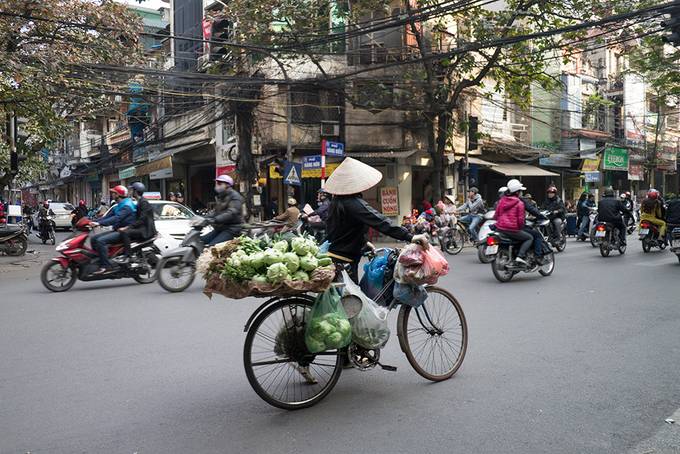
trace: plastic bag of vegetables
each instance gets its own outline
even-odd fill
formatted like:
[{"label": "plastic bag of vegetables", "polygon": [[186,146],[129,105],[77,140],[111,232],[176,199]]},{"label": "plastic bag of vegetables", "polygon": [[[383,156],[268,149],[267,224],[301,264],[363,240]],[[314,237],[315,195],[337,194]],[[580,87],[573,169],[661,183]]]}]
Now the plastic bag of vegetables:
[{"label": "plastic bag of vegetables", "polygon": [[370,349],[381,348],[386,344],[390,336],[390,332],[387,321],[389,311],[386,307],[381,307],[363,293],[358,285],[353,282],[345,270],[343,273],[343,280],[345,284],[343,293],[343,297],[348,296],[362,300],[361,308],[357,314],[348,319],[352,328],[352,340],[357,344],[365,348]]},{"label": "plastic bag of vegetables", "polygon": [[312,309],[311,315],[305,331],[305,343],[310,352],[317,353],[324,351],[342,348],[348,345],[352,338],[352,330],[346,314],[340,302],[340,295],[332,286],[318,296]]}]

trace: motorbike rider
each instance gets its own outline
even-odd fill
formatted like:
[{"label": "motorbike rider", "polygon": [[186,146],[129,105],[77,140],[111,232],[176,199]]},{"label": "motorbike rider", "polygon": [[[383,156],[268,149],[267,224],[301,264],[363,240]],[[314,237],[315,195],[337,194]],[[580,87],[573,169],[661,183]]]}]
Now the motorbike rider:
[{"label": "motorbike rider", "polygon": [[111,226],[112,230],[99,233],[93,236],[91,240],[91,244],[93,248],[97,253],[99,257],[100,267],[95,273],[100,274],[106,273],[112,269],[113,265],[108,256],[108,245],[118,243],[123,239],[118,229],[131,225],[136,220],[136,208],[134,202],[128,196],[128,191],[126,186],[118,185],[109,190],[114,196],[116,203],[107,214],[96,222],[92,223],[93,226]]},{"label": "motorbike rider", "polygon": [[467,212],[467,214],[460,218],[460,221],[469,225],[468,229],[473,242],[477,242],[479,226],[483,220],[483,215],[485,212],[485,203],[476,187],[470,187],[468,194],[468,199],[464,204],[457,208],[457,212]]},{"label": "motorbike rider", "polygon": [[633,206],[633,202],[631,198],[631,193],[626,191],[621,193],[620,197],[626,208],[628,210],[626,214],[624,214],[624,224],[627,226],[634,223],[633,211],[634,207]]},{"label": "motorbike rider", "polygon": [[300,211],[297,205],[297,199],[290,197],[287,201],[288,206],[284,212],[273,219],[275,221],[279,221],[285,223],[285,228],[281,231],[284,232],[294,230],[297,225],[300,218]]},{"label": "motorbike rider", "polygon": [[317,191],[317,201],[318,205],[316,210],[309,213],[304,213],[301,215],[303,219],[307,220],[311,229],[316,232],[323,232],[326,227],[326,222],[328,218],[328,213],[330,205],[330,198],[328,193],[322,188]]},{"label": "motorbike rider", "polygon": [[525,223],[525,203],[520,199],[521,191],[526,189],[519,180],[513,179],[507,182],[507,194],[501,199],[496,208],[494,217],[497,221],[495,225],[496,229],[507,236],[522,243],[521,244],[515,262],[527,266],[526,255],[533,242],[533,236],[528,232],[523,230]]},{"label": "motorbike rider", "polygon": [[78,221],[84,217],[87,217],[88,211],[85,200],[81,199],[77,207],[72,210],[71,215],[71,223],[74,228]]},{"label": "motorbike rider", "polygon": [[[543,247],[543,238],[541,232],[525,224],[523,230],[532,235],[535,256],[540,257],[544,254]],[[536,204],[533,200],[529,199],[530,194],[523,196],[520,192],[519,196],[520,200],[524,203],[526,212],[537,220],[541,220],[546,218],[541,213]],[[501,187],[505,190],[504,193],[507,192],[507,187]]]},{"label": "motorbike rider", "polygon": [[128,260],[130,256],[131,240],[135,240],[144,241],[155,237],[157,232],[155,226],[154,215],[154,211],[151,205],[145,197],[144,199],[145,186],[140,182],[136,182],[131,185],[132,195],[136,200],[137,204],[136,215],[136,219],[128,226],[122,227],[118,230],[122,238],[124,246],[124,254]]},{"label": "motorbike rider", "polygon": [[620,242],[622,246],[626,246],[626,228],[622,218],[622,216],[626,213],[627,209],[624,203],[615,197],[614,191],[611,187],[604,190],[604,197],[600,202],[598,208],[598,221],[612,224],[618,230]]},{"label": "motorbike rider", "polygon": [[218,176],[215,180],[215,184],[214,189],[216,193],[215,200],[215,206],[208,219],[213,226],[213,231],[202,236],[201,239],[207,247],[233,239],[240,234],[243,224],[243,215],[242,211],[243,197],[233,188],[234,184],[233,178],[225,174]]},{"label": "motorbike rider", "polygon": [[557,189],[553,184],[547,188],[547,199],[541,208],[549,212],[548,217],[550,220],[553,228],[552,235],[553,239],[558,239],[561,237],[563,224],[566,217],[566,209],[564,203],[558,195],[557,193]]},{"label": "motorbike rider", "polygon": [[648,190],[647,195],[641,204],[640,209],[640,219],[651,223],[658,227],[659,233],[659,239],[664,242],[666,241],[666,223],[664,220],[664,209],[663,204],[660,199],[660,194],[658,190],[652,188]]},{"label": "motorbike rider", "polygon": [[413,235],[403,227],[393,225],[390,220],[370,206],[362,197],[361,193],[377,185],[382,180],[382,173],[374,168],[353,158],[346,158],[337,168],[326,182],[325,188],[327,192],[333,195],[327,225],[327,238],[329,242],[329,255],[336,260],[350,264],[350,277],[358,283],[358,265],[367,242],[367,234],[370,227],[386,235],[398,240],[416,242],[421,244],[424,249],[429,247],[427,237],[423,235]]},{"label": "motorbike rider", "polygon": [[508,188],[505,186],[503,186],[499,188],[498,193],[498,198],[494,205],[494,210],[498,205],[498,204],[503,197],[504,196],[506,195],[507,191]]},{"label": "motorbike rider", "polygon": [[583,192],[581,195],[577,204],[577,214],[579,229],[576,236],[584,241],[587,237],[586,232],[588,229],[590,221],[590,211],[596,206],[594,198],[594,194]]},{"label": "motorbike rider", "polygon": [[49,205],[49,201],[44,201],[38,212],[38,230],[40,233],[41,238],[46,238],[49,227],[49,222],[51,221],[47,218],[55,215],[53,211]]},{"label": "motorbike rider", "polygon": [[670,234],[674,228],[680,227],[680,194],[673,194],[668,197],[668,202],[667,202],[665,219],[667,226],[667,230]]}]

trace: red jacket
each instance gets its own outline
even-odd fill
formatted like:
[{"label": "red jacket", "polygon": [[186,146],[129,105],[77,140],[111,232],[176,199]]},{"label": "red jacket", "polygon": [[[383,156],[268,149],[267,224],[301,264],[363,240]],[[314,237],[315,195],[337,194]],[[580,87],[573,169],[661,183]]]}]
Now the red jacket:
[{"label": "red jacket", "polygon": [[525,221],[525,207],[523,202],[516,196],[506,196],[501,198],[495,211],[496,227],[501,230],[512,231],[518,231],[523,228]]}]

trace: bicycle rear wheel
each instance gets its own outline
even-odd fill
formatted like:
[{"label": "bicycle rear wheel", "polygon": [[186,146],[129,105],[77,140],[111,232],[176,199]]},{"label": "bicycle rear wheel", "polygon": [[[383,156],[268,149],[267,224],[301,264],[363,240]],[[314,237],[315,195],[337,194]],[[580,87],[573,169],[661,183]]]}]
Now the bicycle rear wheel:
[{"label": "bicycle rear wheel", "polygon": [[465,237],[463,233],[459,228],[453,228],[448,231],[444,240],[444,251],[452,255],[456,255],[461,252],[464,246],[465,241]]},{"label": "bicycle rear wheel", "polygon": [[343,353],[336,351],[329,351],[318,354],[311,354],[305,345],[304,334],[314,301],[310,298],[298,297],[290,297],[275,302],[260,313],[251,324],[246,337],[244,348],[244,367],[249,382],[257,394],[270,405],[287,410],[306,408],[316,404],[330,392],[337,382],[342,371]]},{"label": "bicycle rear wheel", "polygon": [[415,308],[403,305],[399,312],[397,329],[400,345],[410,364],[418,374],[427,379],[436,382],[448,379],[455,374],[462,364],[466,353],[468,338],[468,332],[465,316],[459,303],[451,293],[439,287],[427,287],[428,297],[422,306]]}]

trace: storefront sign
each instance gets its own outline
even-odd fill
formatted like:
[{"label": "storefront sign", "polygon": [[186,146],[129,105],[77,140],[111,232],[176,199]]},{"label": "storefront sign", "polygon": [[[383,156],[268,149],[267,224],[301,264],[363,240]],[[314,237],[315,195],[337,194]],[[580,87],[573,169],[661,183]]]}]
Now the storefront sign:
[{"label": "storefront sign", "polygon": [[277,170],[278,166],[273,163],[269,165],[269,178],[272,179],[282,179],[283,177],[279,171]]},{"label": "storefront sign", "polygon": [[638,149],[629,149],[629,161],[633,162],[638,161],[638,162],[642,162],[646,161],[646,155],[644,150]]},{"label": "storefront sign", "polygon": [[173,170],[171,166],[170,168],[162,169],[157,171],[151,172],[148,177],[152,180],[156,180],[160,179],[171,178],[173,177]]},{"label": "storefront sign", "polygon": [[[302,175],[303,178],[321,178],[321,168],[311,169],[305,169],[303,164]],[[326,177],[330,176],[333,172],[339,165],[341,163],[330,163],[326,162]]]},{"label": "storefront sign", "polygon": [[314,170],[321,169],[322,161],[320,154],[313,156],[307,156],[303,157],[303,170]]},{"label": "storefront sign", "polygon": [[628,171],[628,180],[633,181],[643,181],[644,177],[644,169],[642,164],[634,164],[630,163]]},{"label": "storefront sign", "polygon": [[67,178],[71,176],[71,170],[69,166],[66,166],[61,170],[60,174],[60,178]]},{"label": "storefront sign", "polygon": [[626,148],[616,147],[613,146],[605,148],[604,157],[603,168],[606,170],[627,171],[629,166],[628,152]]},{"label": "storefront sign", "polygon": [[134,167],[127,167],[129,168],[121,169],[118,173],[119,179],[125,179],[133,177],[136,175],[136,168]]},{"label": "storefront sign", "polygon": [[601,175],[599,171],[595,171],[593,172],[585,172],[584,174],[584,178],[586,183],[596,183],[600,181]]},{"label": "storefront sign", "polygon": [[235,166],[236,163],[230,157],[236,154],[236,143],[229,143],[231,144],[220,145],[216,146],[216,167]]},{"label": "storefront sign", "polygon": [[153,173],[154,172],[166,169],[172,169],[172,158],[170,155],[159,160],[150,162],[146,164],[136,167],[136,175],[141,176]]},{"label": "storefront sign", "polygon": [[584,172],[594,172],[598,171],[600,163],[600,158],[596,158],[594,159],[584,159],[582,165],[581,170]]},{"label": "storefront sign", "polygon": [[300,186],[301,184],[302,164],[288,161],[285,163],[284,176],[285,174],[284,182],[285,184],[295,186]]},{"label": "storefront sign", "polygon": [[380,190],[381,210],[383,215],[390,216],[396,216],[399,214],[398,193],[398,187],[382,187]]},{"label": "storefront sign", "polygon": [[539,166],[560,167],[570,167],[571,163],[570,159],[564,155],[554,154],[554,155],[547,157],[539,159]]}]

